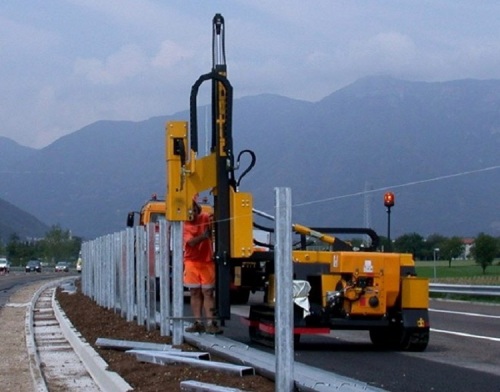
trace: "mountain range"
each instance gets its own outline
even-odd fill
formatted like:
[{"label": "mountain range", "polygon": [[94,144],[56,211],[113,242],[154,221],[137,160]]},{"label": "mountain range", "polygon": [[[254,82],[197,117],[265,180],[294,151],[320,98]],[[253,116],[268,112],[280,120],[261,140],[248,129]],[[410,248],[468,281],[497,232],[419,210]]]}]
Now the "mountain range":
[{"label": "mountain range", "polygon": [[[253,193],[255,208],[274,215],[274,187],[291,187],[293,221],[309,226],[370,227],[386,236],[388,215],[383,203],[383,194],[388,191],[394,192],[396,202],[390,213],[392,237],[415,231],[425,236],[431,234],[474,236],[481,232],[500,236],[500,80],[462,80],[430,83],[399,80],[389,77],[375,76],[361,79],[316,102],[307,102],[269,94],[241,98],[234,100],[233,119],[233,138],[235,154],[245,149],[251,149],[257,156],[256,167],[242,179],[240,190]],[[166,193],[165,164],[165,125],[168,120],[188,120],[188,110],[173,115],[157,117],[138,122],[124,121],[99,121],[67,135],[40,150],[23,147],[8,139],[0,138],[0,198],[33,215],[47,225],[58,224],[87,239],[121,230],[125,227],[127,212],[138,209],[155,192],[162,198]],[[204,150],[208,108],[200,107],[200,150]],[[246,158],[242,157],[240,173],[245,169]]]},{"label": "mountain range", "polygon": [[0,221],[0,245],[6,245],[10,240],[11,235],[16,234],[19,240],[23,240],[28,238],[33,239],[42,238],[50,230],[49,226],[42,222],[34,216],[4,200],[0,199],[0,215],[2,218]]}]

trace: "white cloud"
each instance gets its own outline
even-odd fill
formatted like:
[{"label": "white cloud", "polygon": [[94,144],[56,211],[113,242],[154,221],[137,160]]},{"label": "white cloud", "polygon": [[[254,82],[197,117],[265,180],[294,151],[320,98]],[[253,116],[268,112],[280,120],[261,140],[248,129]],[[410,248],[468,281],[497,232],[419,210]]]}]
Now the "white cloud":
[{"label": "white cloud", "polygon": [[361,68],[365,71],[373,70],[375,72],[384,70],[387,71],[398,69],[411,65],[415,61],[417,49],[411,38],[400,33],[396,32],[380,33],[363,41],[360,40],[352,41],[347,48],[347,57],[349,65],[354,65]]},{"label": "white cloud", "polygon": [[133,77],[144,71],[147,65],[147,59],[140,48],[134,45],[128,45],[121,48],[117,52],[110,55],[104,60],[94,59],[77,59],[75,63],[74,70],[76,75],[82,75],[95,84],[116,84],[124,82],[125,80]]},{"label": "white cloud", "polygon": [[155,67],[164,68],[168,68],[176,64],[185,59],[193,57],[193,52],[179,45],[174,42],[168,40],[161,43],[161,46],[158,52],[152,59],[151,64]]},{"label": "white cloud", "polygon": [[59,35],[53,32],[49,29],[32,26],[3,17],[0,13],[0,50],[2,54],[2,61],[8,60],[14,56],[26,55],[39,56],[51,49],[55,48],[61,41]]},{"label": "white cloud", "polygon": [[244,0],[195,2],[180,0],[165,2],[154,0],[55,0],[48,2],[34,2],[28,9],[23,2],[0,2],[0,107],[1,135],[37,147],[99,119],[139,120],[188,108],[190,89],[196,78],[211,69],[211,21],[215,13],[220,12],[225,17],[228,72],[236,97],[260,93],[275,93],[299,99],[317,100],[363,76],[384,73],[405,79],[430,81],[466,78],[500,78],[500,26],[497,21],[500,4],[490,1],[480,7],[470,0],[417,3],[366,1],[361,5],[355,2],[319,0],[312,4],[297,0],[268,0],[249,2]]}]

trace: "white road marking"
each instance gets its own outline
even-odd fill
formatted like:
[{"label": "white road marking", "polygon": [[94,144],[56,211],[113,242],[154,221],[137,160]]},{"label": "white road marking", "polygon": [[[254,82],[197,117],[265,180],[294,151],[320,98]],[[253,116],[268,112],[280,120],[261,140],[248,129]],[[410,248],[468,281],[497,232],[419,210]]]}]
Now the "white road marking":
[{"label": "white road marking", "polygon": [[[458,336],[469,337],[479,339],[489,340],[491,341],[500,342],[500,338],[484,336],[465,333],[431,328],[430,331],[435,332],[449,334]],[[478,313],[464,312],[444,310],[434,309],[429,309],[429,311],[434,312],[454,314],[463,315],[461,316],[480,317],[487,318],[500,319],[500,316],[482,314]]]},{"label": "white road marking", "polygon": [[490,315],[481,314],[477,313],[463,312],[454,311],[444,310],[433,309],[429,309],[429,311],[436,312],[453,314],[457,314],[467,316],[481,317],[488,318],[500,319],[500,316]]},{"label": "white road marking", "polygon": [[430,330],[431,332],[435,332],[449,334],[459,336],[475,338],[480,339],[488,340],[498,342],[500,342],[500,338],[491,337],[476,335],[466,333],[443,330],[442,330],[431,328]]}]

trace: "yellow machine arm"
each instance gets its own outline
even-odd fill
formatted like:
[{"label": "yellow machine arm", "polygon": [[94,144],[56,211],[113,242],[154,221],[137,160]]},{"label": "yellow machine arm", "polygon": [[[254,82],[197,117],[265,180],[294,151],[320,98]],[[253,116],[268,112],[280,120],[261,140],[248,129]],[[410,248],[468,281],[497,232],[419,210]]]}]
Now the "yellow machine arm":
[{"label": "yellow machine arm", "polygon": [[298,224],[292,224],[292,229],[299,234],[307,235],[308,236],[319,239],[319,240],[328,244],[332,245],[335,243],[336,239],[335,237],[316,231],[308,227]]}]

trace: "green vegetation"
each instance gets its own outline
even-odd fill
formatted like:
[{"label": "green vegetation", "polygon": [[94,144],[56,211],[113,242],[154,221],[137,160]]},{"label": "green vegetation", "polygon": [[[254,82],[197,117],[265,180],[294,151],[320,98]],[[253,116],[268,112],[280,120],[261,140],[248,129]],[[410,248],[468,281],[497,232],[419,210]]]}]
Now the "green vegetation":
[{"label": "green vegetation", "polygon": [[[477,264],[474,260],[454,260],[452,268],[448,266],[448,261],[444,260],[437,260],[434,267],[434,261],[416,261],[416,271],[418,276],[430,278],[430,283],[439,283],[469,285],[500,285],[500,259],[496,259],[493,263],[484,273],[481,265]],[[443,298],[457,300],[474,301],[500,304],[500,297],[478,296],[443,293],[430,293],[431,298]]]},{"label": "green vegetation", "polygon": [[438,260],[434,263],[433,261],[416,261],[416,271],[418,276],[430,278],[432,282],[463,284],[500,284],[500,260],[495,260],[485,273],[483,273],[482,267],[473,260],[454,260],[453,264],[450,268],[447,260]]},{"label": "green vegetation", "polygon": [[[402,253],[409,253],[413,254],[415,260],[423,261],[446,260],[449,268],[460,260],[467,259],[475,260],[482,270],[483,275],[487,273],[487,269],[491,269],[494,264],[494,258],[500,258],[500,238],[481,233],[474,239],[468,239],[474,242],[467,247],[462,238],[455,236],[448,238],[438,234],[429,235],[426,239],[417,233],[409,233],[398,237],[392,244],[392,251]],[[387,245],[387,240],[382,237],[382,244]]]},{"label": "green vegetation", "polygon": [[44,238],[36,240],[21,240],[17,234],[11,235],[7,244],[0,249],[0,253],[6,255],[14,266],[23,266],[29,259],[38,259],[53,265],[58,261],[64,260],[72,262],[76,261],[81,247],[81,238],[72,236],[70,231],[62,229],[59,225],[54,225],[46,234]]},{"label": "green vegetation", "polygon": [[476,238],[475,245],[472,250],[472,254],[477,263],[480,264],[484,274],[486,270],[486,267],[491,265],[494,259],[498,252],[498,243],[495,238],[486,234],[482,233]]}]

